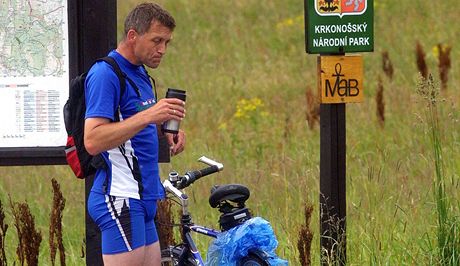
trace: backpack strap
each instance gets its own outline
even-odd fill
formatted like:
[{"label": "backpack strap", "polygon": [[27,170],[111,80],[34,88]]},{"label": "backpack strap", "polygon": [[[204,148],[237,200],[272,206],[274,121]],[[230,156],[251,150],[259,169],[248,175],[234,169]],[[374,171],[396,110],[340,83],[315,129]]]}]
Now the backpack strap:
[{"label": "backpack strap", "polygon": [[110,65],[113,69],[119,80],[120,84],[120,102],[122,97],[126,89],[126,84],[125,79],[126,75],[123,73],[118,64],[112,57],[108,56],[96,60],[99,61],[103,61]]},{"label": "backpack strap", "polygon": [[126,79],[130,84],[135,90],[139,98],[141,96],[139,88],[136,85],[121,69],[116,61],[113,57],[108,56],[98,59],[98,61],[103,61],[107,63],[112,67],[120,82],[120,101],[126,89]]},{"label": "backpack strap", "polygon": [[158,97],[156,88],[156,84],[154,78],[151,77],[146,69],[144,65],[142,65],[142,69],[143,68],[145,73],[149,78],[152,84],[152,86],[154,90],[154,95],[156,102],[158,99]]},{"label": "backpack strap", "polygon": [[[120,83],[120,97],[119,102],[121,102],[121,98],[123,95],[126,89],[126,79],[134,89],[138,97],[142,97],[139,89],[135,83],[123,72],[114,58],[110,56],[105,56],[107,57],[100,58],[96,61],[103,61],[110,65],[119,79]],[[142,67],[143,68],[145,73],[149,78],[151,81],[153,85],[154,91],[154,96],[157,101],[157,94],[155,80],[149,75],[147,70],[145,68],[143,64]],[[117,117],[116,120],[118,120]],[[119,107],[118,110],[119,112]]]},{"label": "backpack strap", "polygon": [[[142,97],[139,89],[135,83],[123,72],[114,58],[110,56],[106,56],[97,60],[98,61],[103,61],[109,64],[113,69],[120,81],[120,100],[126,89],[126,79],[130,84],[135,90],[138,97]],[[155,81],[148,73],[143,64],[142,67],[143,68],[145,73],[149,78],[151,81],[153,85],[155,96],[156,99],[157,97],[156,86]]]},{"label": "backpack strap", "polygon": [[[121,101],[121,99],[124,94],[126,90],[126,79],[135,90],[137,95],[140,97],[140,91],[139,89],[131,79],[123,72],[114,58],[109,56],[107,56],[96,60],[99,61],[103,61],[110,65],[114,71],[118,78],[120,83],[120,95],[119,104]],[[120,114],[120,112],[119,105],[117,109],[118,115]],[[119,121],[119,117],[117,116],[116,118],[115,116],[115,121]]]}]

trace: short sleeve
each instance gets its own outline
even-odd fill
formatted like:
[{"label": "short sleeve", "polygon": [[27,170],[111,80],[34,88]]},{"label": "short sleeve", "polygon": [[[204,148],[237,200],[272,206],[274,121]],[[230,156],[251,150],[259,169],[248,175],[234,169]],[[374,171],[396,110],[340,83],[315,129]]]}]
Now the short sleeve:
[{"label": "short sleeve", "polygon": [[106,62],[97,62],[91,68],[85,80],[86,112],[85,118],[91,118],[100,117],[109,119],[113,121],[116,110],[119,104],[120,86],[119,80],[112,68]]}]

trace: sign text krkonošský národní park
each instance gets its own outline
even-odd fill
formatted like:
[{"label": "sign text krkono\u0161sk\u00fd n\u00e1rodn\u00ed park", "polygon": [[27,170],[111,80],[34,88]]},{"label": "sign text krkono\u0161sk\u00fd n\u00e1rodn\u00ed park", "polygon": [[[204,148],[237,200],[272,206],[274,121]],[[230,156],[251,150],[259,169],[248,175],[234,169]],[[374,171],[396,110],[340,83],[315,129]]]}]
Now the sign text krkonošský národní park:
[{"label": "sign text krkono\u0161sk\u00fd n\u00e1rodn\u00ed park", "polygon": [[312,54],[334,54],[354,52],[371,52],[374,50],[373,29],[373,0],[305,0],[305,8],[306,52]]}]

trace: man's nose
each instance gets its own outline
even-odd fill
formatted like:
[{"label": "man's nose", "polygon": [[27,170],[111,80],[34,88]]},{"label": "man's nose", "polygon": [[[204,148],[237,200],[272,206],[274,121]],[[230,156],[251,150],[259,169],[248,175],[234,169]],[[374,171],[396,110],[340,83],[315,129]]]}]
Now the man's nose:
[{"label": "man's nose", "polygon": [[162,55],[166,53],[166,50],[167,46],[165,42],[163,42],[159,44],[158,48],[157,52],[158,50],[158,53],[162,54]]}]

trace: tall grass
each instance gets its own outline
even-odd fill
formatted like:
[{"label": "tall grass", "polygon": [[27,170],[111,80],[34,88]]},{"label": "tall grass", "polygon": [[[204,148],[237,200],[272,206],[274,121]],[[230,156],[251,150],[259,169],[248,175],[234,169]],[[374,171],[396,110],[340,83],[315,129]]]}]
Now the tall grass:
[{"label": "tall grass", "polygon": [[[163,96],[169,86],[187,89],[187,116],[181,125],[187,134],[187,149],[168,164],[161,165],[163,178],[172,169],[180,172],[201,167],[195,160],[204,154],[224,163],[224,172],[199,180],[188,191],[194,222],[217,227],[219,213],[208,205],[208,198],[212,184],[243,183],[252,190],[247,205],[254,213],[270,221],[279,241],[278,255],[290,261],[290,265],[300,265],[297,244],[300,230],[305,223],[304,205],[307,201],[314,206],[310,226],[312,230],[311,265],[320,264],[319,224],[319,127],[310,128],[305,116],[309,110],[305,88],[316,88],[316,56],[305,54],[303,19],[303,1],[291,0],[260,1],[256,0],[158,0],[178,19],[174,37],[160,68],[150,72],[157,82],[159,94]],[[460,18],[455,10],[458,1],[424,1],[375,0],[375,52],[363,54],[364,64],[365,99],[364,103],[347,105],[347,265],[439,265],[437,203],[434,199],[433,174],[435,170],[432,144],[420,119],[427,105],[416,94],[418,75],[414,46],[419,40],[425,51],[425,62],[430,73],[438,77],[438,58],[432,49],[440,43],[451,46],[448,90],[442,91],[444,100],[438,103],[439,128],[446,186],[445,191],[450,205],[447,210],[451,217],[459,214],[460,132],[460,57],[458,25]],[[8,193],[16,203],[27,201],[44,241],[48,240],[49,215],[53,197],[51,179],[55,178],[60,183],[66,205],[61,218],[67,265],[83,265],[82,250],[84,235],[84,184],[65,166],[29,166],[25,167],[0,167],[0,201],[8,203]],[[4,242],[9,265],[18,264],[15,252],[17,241],[10,208],[4,204],[5,223],[11,225]],[[378,76],[382,76],[385,126],[380,128],[377,113]],[[382,54],[386,50],[394,68],[391,80],[382,70]],[[120,0],[118,4],[119,18],[124,17],[130,8],[140,1]],[[39,265],[51,265],[49,247],[40,245]],[[199,249],[205,254],[209,238],[197,236]],[[453,232],[450,236],[458,240],[460,234]],[[239,108],[245,112],[244,116],[236,115]]]},{"label": "tall grass", "polygon": [[460,219],[458,206],[454,205],[450,202],[446,187],[448,184],[444,165],[443,146],[441,135],[442,133],[440,124],[440,120],[438,112],[438,105],[440,101],[439,96],[439,91],[431,75],[427,78],[421,77],[418,87],[418,93],[424,98],[427,105],[426,117],[426,121],[429,127],[429,133],[432,146],[435,168],[434,195],[436,204],[437,218],[437,250],[440,264],[445,265],[460,265]]}]

